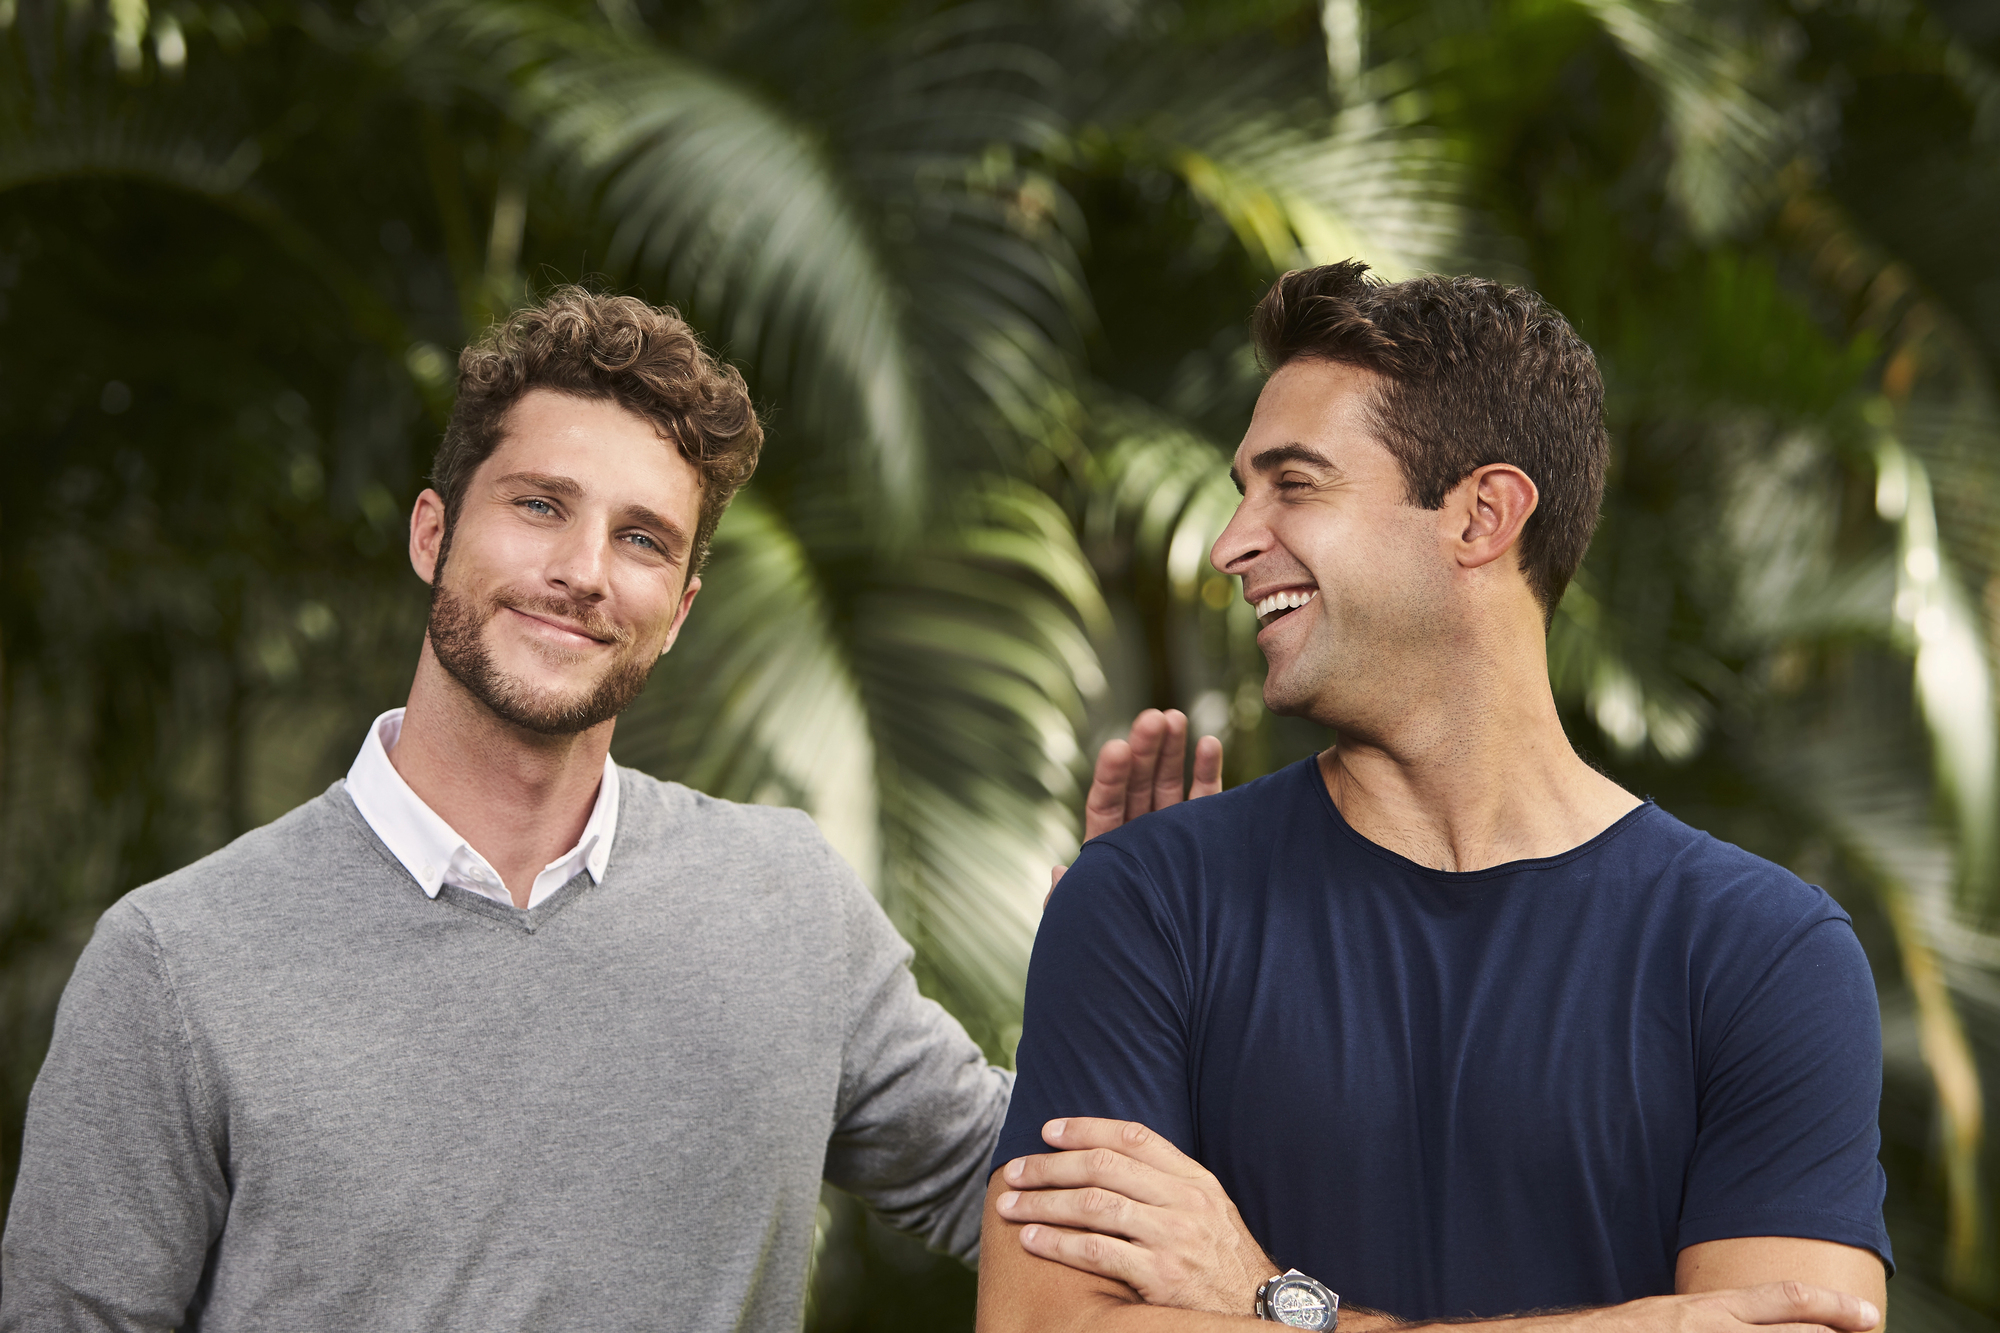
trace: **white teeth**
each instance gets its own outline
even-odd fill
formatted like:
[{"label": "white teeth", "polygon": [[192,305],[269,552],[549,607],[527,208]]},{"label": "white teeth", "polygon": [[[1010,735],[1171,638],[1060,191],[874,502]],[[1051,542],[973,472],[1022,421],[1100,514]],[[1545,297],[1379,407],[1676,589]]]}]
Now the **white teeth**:
[{"label": "white teeth", "polygon": [[1255,603],[1255,615],[1261,619],[1280,609],[1295,609],[1303,606],[1317,597],[1317,590],[1292,589],[1273,593]]}]

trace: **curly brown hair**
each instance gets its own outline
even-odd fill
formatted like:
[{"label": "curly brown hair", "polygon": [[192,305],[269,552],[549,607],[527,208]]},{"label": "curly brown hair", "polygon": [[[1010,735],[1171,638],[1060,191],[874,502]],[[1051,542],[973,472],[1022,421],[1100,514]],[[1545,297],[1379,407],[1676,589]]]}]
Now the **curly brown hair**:
[{"label": "curly brown hair", "polygon": [[563,285],[510,315],[459,354],[458,396],[432,468],[431,481],[445,503],[447,536],[475,472],[503,441],[508,410],[529,390],[543,388],[587,399],[610,400],[646,419],[699,470],[701,501],[687,567],[689,577],[703,567],[714,532],[729,501],[755,470],[764,435],[743,376],[712,357],[675,309],[650,305],[634,297],[594,293],[577,285]]},{"label": "curly brown hair", "polygon": [[1558,312],[1533,291],[1472,277],[1426,276],[1386,285],[1369,276],[1367,264],[1351,261],[1286,273],[1268,290],[1252,317],[1253,340],[1269,374],[1295,359],[1319,359],[1364,367],[1387,381],[1372,410],[1381,441],[1402,466],[1411,505],[1434,510],[1469,473],[1492,462],[1516,465],[1534,481],[1541,499],[1520,535],[1518,562],[1548,622],[1590,544],[1601,506],[1608,455],[1603,386],[1593,353]]}]

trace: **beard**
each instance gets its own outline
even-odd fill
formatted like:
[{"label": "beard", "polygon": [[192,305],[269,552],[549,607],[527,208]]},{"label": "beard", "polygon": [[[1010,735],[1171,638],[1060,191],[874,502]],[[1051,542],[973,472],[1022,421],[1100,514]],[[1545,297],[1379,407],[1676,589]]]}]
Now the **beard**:
[{"label": "beard", "polygon": [[[605,622],[590,609],[563,598],[535,598],[514,594],[496,594],[482,605],[446,589],[441,563],[434,577],[428,632],[431,647],[440,665],[476,699],[503,721],[534,733],[552,736],[574,735],[615,717],[633,702],[646,683],[655,659],[631,652],[632,636]],[[486,625],[505,607],[556,616],[625,651],[618,653],[594,683],[570,692],[536,690],[498,668],[482,635]]]}]

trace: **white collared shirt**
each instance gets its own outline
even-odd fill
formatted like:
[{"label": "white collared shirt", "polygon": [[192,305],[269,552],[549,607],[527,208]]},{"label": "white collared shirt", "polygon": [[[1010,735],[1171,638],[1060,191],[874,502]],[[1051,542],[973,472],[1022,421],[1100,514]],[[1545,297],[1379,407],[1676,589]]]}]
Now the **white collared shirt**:
[{"label": "white collared shirt", "polygon": [[[392,763],[389,756],[400,734],[404,710],[398,707],[377,717],[346,778],[346,790],[362,817],[432,899],[446,883],[512,906],[508,890],[488,861],[414,793]],[[617,823],[619,788],[616,766],[607,755],[596,801],[577,845],[537,874],[526,907],[536,908],[583,869],[597,882],[602,881]]]}]

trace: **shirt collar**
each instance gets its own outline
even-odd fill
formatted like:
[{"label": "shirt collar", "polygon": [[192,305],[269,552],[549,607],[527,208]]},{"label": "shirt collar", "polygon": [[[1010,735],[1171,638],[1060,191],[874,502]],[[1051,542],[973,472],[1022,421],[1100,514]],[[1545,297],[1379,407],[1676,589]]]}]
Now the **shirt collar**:
[{"label": "shirt collar", "polygon": [[[376,718],[348,774],[345,788],[360,814],[429,897],[436,898],[456,857],[485,867],[484,858],[409,787],[388,757],[399,736],[405,710],[397,707]],[[594,882],[601,882],[607,866],[618,816],[619,784],[616,766],[607,754],[596,801],[577,845],[548,866],[544,873],[568,865],[572,877],[579,858]]]}]

